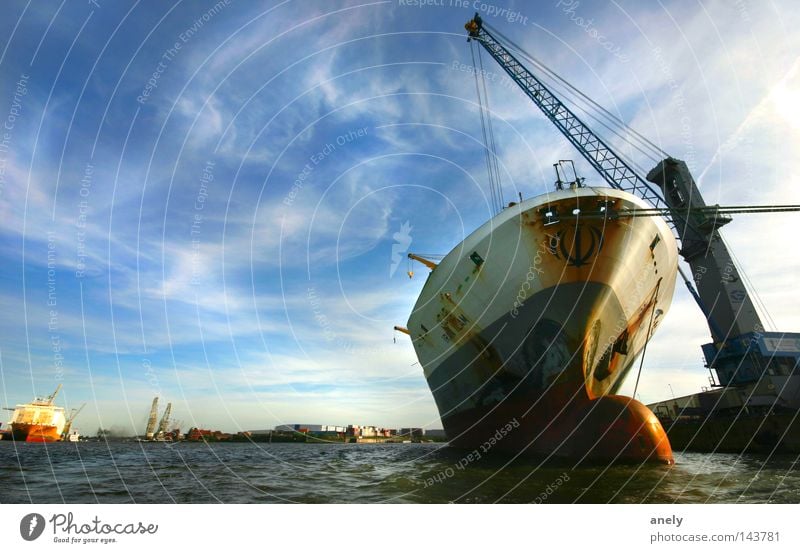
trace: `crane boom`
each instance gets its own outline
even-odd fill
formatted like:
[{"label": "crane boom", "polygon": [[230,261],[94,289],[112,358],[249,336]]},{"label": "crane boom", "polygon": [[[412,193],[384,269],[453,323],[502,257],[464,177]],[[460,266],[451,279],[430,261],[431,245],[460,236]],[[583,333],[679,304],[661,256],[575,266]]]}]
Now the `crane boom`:
[{"label": "crane boom", "polygon": [[62,384],[60,382],[55,390],[51,395],[46,398],[46,401],[51,405],[55,403],[55,399],[58,394],[62,388]]},{"label": "crane boom", "polygon": [[158,408],[158,397],[156,396],[152,403],[147,425],[145,433],[145,439],[152,440],[155,434],[156,426],[157,422]]},{"label": "crane boom", "polygon": [[166,432],[167,432],[170,419],[171,410],[172,406],[169,402],[166,407],[165,411],[159,424],[158,429],[157,435],[161,436]]},{"label": "crane boom", "polygon": [[86,405],[84,402],[78,409],[74,409],[67,419],[64,427],[62,431],[62,439],[66,439],[69,435],[71,428],[72,424],[75,419],[80,413]]},{"label": "crane boom", "polygon": [[408,253],[408,258],[417,261],[421,263],[427,267],[432,270],[438,267],[436,263],[421,256],[417,254],[412,253]]},{"label": "crane boom", "polygon": [[581,154],[598,172],[611,187],[632,193],[648,201],[656,208],[664,206],[664,200],[660,193],[642,178],[576,115],[538,78],[530,71],[501,43],[486,29],[480,17],[476,14],[475,18],[465,25],[470,38],[478,41],[509,76],[575,147]]}]

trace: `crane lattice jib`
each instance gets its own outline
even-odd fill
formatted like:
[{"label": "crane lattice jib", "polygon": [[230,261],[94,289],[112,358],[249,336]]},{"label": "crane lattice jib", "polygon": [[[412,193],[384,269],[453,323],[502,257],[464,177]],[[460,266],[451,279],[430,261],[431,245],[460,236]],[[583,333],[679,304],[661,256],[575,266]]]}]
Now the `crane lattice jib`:
[{"label": "crane lattice jib", "polygon": [[[470,33],[470,37],[478,41],[583,156],[602,176],[611,187],[631,193],[647,201],[657,208],[666,207],[661,194],[642,178],[568,108],[560,100],[485,28],[483,25],[475,32]],[[671,219],[667,214],[666,220],[674,228]]]}]

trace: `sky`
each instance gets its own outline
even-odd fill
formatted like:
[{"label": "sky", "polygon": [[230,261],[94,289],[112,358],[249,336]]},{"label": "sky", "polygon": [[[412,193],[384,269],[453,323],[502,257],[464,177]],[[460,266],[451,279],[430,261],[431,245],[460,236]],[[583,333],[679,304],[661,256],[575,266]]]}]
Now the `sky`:
[{"label": "sky", "polygon": [[[800,204],[797,180],[800,140],[800,13],[790,1],[521,2],[301,1],[3,2],[0,20],[0,296],[0,403],[8,408],[64,386],[58,403],[70,409],[87,403],[75,426],[90,435],[99,427],[142,433],[153,396],[173,403],[173,417],[183,425],[234,431],[270,428],[287,422],[441,428],[438,413],[409,340],[392,327],[405,324],[428,271],[418,263],[410,280],[405,251],[445,254],[492,215],[470,51],[462,26],[475,12],[672,156],[686,160],[709,204]],[[552,162],[573,158],[590,186],[603,182],[490,59],[483,56],[505,197],[531,197],[553,189]],[[763,305],[768,330],[800,331],[796,214],[738,215],[722,232]],[[646,402],[692,393],[709,383],[700,348],[710,335],[690,295],[679,285],[670,312],[648,347],[638,397]],[[656,163],[597,128],[621,152],[646,171]]]}]

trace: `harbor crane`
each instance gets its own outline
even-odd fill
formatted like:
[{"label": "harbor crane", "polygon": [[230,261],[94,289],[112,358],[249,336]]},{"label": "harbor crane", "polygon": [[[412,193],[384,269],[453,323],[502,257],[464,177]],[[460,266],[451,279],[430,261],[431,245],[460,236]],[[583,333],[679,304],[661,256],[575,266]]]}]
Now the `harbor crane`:
[{"label": "harbor crane", "polygon": [[157,436],[162,437],[167,432],[171,414],[172,404],[168,403],[165,410],[158,427]]},{"label": "harbor crane", "polygon": [[66,439],[69,435],[71,430],[72,424],[75,419],[80,413],[86,405],[84,402],[79,408],[73,409],[67,419],[62,432],[62,439]]},{"label": "harbor crane", "polygon": [[[706,318],[712,341],[702,346],[706,366],[712,373],[710,381],[714,387],[737,387],[749,394],[739,410],[744,412],[763,387],[773,391],[767,409],[787,409],[797,413],[800,403],[800,333],[774,332],[766,331],[737,265],[720,233],[720,228],[731,222],[730,212],[797,211],[799,206],[744,206],[740,208],[721,208],[707,205],[685,162],[667,155],[651,142],[632,129],[625,129],[662,158],[643,178],[630,162],[618,154],[559,98],[540,76],[532,72],[518,59],[522,57],[538,65],[542,65],[497,30],[488,26],[477,13],[466,25],[469,40],[483,48],[599,174],[610,187],[634,194],[651,204],[653,209],[630,213],[621,216],[663,216],[674,232],[680,245],[680,255],[691,269],[691,280],[679,269],[690,292]],[[584,97],[582,93],[550,70],[542,72]],[[587,213],[582,212],[577,217],[612,217],[621,215],[609,212]]]},{"label": "harbor crane", "polygon": [[145,433],[145,440],[151,440],[155,437],[155,433],[157,421],[158,411],[158,395],[153,400],[151,408]]}]

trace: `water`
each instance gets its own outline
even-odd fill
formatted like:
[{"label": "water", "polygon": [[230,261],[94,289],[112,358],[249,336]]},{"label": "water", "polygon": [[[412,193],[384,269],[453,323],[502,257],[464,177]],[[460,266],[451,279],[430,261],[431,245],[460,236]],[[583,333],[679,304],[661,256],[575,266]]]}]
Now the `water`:
[{"label": "water", "polygon": [[357,444],[143,443],[92,443],[18,444],[0,441],[0,503],[195,503],[388,502],[411,503],[469,502],[554,503],[669,503],[800,502],[800,476],[795,470],[796,456],[773,456],[677,453],[675,466],[572,467],[568,464],[541,466],[536,461],[499,458],[466,459],[466,453],[440,444]]}]

